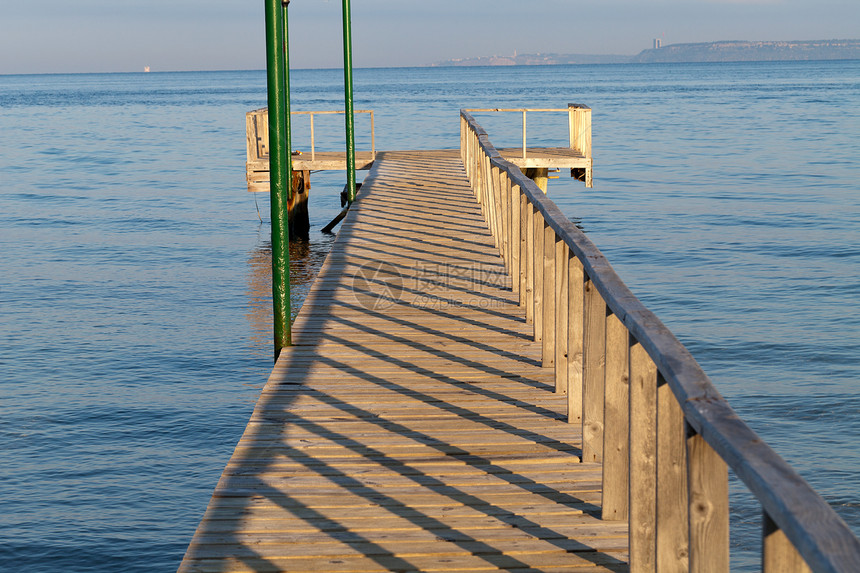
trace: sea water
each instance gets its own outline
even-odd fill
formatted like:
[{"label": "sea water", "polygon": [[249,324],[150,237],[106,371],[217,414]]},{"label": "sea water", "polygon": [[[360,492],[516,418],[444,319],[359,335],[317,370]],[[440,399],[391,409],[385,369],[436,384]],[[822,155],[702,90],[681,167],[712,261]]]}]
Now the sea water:
[{"label": "sea water", "polygon": [[[266,105],[264,72],[0,76],[0,508],[0,571],[175,571],[271,368],[269,207],[265,195],[246,192],[244,113]],[[832,62],[560,66],[541,67],[360,69],[355,72],[356,109],[374,109],[376,149],[457,148],[460,108],[564,108],[571,101],[592,106],[596,185],[590,190],[565,175],[550,181],[550,196],[602,249],[628,286],[680,337],[740,415],[814,486],[855,531],[860,533],[860,427],[857,352],[860,341],[858,259],[860,255],[860,61]],[[310,243],[292,246],[293,311],[297,309],[332,240],[318,231],[338,212],[343,173],[312,174]],[[732,570],[756,570],[761,510],[741,484],[732,478]],[[293,110],[342,109],[342,76],[339,70],[297,70],[292,73]],[[529,145],[567,145],[565,114],[528,114]],[[521,146],[522,120],[519,114],[475,114],[496,146]],[[317,150],[342,147],[342,115],[314,118]],[[297,148],[309,150],[309,125],[297,117],[292,138]],[[358,115],[357,149],[371,148],[369,119]]]}]

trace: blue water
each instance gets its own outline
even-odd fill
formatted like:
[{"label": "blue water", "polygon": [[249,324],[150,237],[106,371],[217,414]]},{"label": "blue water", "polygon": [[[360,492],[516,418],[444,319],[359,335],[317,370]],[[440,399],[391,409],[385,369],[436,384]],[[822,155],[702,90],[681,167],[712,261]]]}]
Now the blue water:
[{"label": "blue water", "polygon": [[[0,452],[0,571],[175,571],[270,369],[268,202],[245,191],[244,112],[265,105],[265,76],[255,72],[0,76]],[[375,110],[377,149],[453,148],[458,145],[460,107],[564,107],[570,101],[594,108],[595,188],[564,178],[551,181],[549,194],[596,242],[632,289],[686,344],[736,410],[823,495],[856,532],[860,532],[860,428],[857,350],[860,345],[860,192],[860,62],[834,62],[356,70],[356,108]],[[342,174],[313,174],[312,241],[293,248],[294,309],[331,241],[316,231],[338,211]],[[741,486],[733,481],[733,570],[755,570],[760,514]],[[334,70],[298,70],[292,76],[294,110],[342,108],[341,74]],[[564,116],[529,114],[529,143],[565,145]],[[477,116],[497,146],[520,145],[520,117]],[[317,149],[339,146],[340,120],[316,119]],[[357,147],[369,149],[368,124],[359,116]],[[307,148],[307,125],[295,124],[295,146]]]}]

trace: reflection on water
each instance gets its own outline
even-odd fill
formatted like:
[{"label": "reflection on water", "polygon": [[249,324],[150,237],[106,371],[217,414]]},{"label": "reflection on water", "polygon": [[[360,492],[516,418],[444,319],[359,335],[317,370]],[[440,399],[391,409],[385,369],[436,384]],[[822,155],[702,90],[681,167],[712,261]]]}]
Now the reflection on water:
[{"label": "reflection on water", "polygon": [[[270,227],[261,225],[257,243],[248,253],[247,298],[247,318],[252,330],[250,340],[254,352],[271,357],[273,341],[272,304],[271,240],[266,236]],[[337,235],[324,234],[312,231],[309,241],[294,241],[290,243],[290,274],[291,316],[293,320],[301,308],[303,302]]]}]

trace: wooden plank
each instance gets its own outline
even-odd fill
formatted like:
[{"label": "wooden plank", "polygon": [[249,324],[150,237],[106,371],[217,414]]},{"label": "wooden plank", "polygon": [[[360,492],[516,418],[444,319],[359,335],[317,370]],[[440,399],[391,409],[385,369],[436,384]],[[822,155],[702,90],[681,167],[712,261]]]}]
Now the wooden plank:
[{"label": "wooden plank", "polygon": [[568,422],[572,424],[577,423],[581,425],[583,409],[583,359],[584,337],[584,294],[585,278],[582,262],[571,252],[568,263],[568,376]]},{"label": "wooden plank", "polygon": [[533,315],[534,333],[534,338],[535,342],[541,342],[543,335],[543,319],[544,315],[543,304],[543,298],[544,292],[543,281],[544,277],[543,270],[543,261],[545,230],[546,226],[542,216],[539,212],[533,211],[533,245],[531,261],[533,269],[533,303],[534,311]]},{"label": "wooden plank", "polygon": [[629,338],[627,330],[615,314],[611,314],[606,317],[606,350],[604,412],[605,425],[603,455],[603,493],[602,516],[606,521],[627,520],[628,514],[629,478],[629,368],[628,364],[629,348]]},{"label": "wooden plank", "polygon": [[729,571],[729,518],[728,495],[728,473],[726,464],[699,434],[689,432],[686,440],[689,501],[689,572],[694,573],[720,573]]},{"label": "wooden plank", "polygon": [[555,290],[556,314],[554,338],[555,342],[555,392],[561,394],[566,394],[568,385],[568,352],[569,330],[568,324],[569,316],[568,270],[569,248],[559,239],[555,244]]},{"label": "wooden plank", "polygon": [[686,573],[689,567],[689,529],[687,504],[688,496],[687,490],[685,428],[682,410],[670,388],[663,378],[658,376],[657,397],[657,439],[656,546],[658,571]]},{"label": "wooden plank", "polygon": [[542,281],[543,288],[542,303],[542,325],[543,329],[542,340],[542,360],[544,368],[555,368],[555,358],[556,302],[555,258],[556,244],[556,236],[551,227],[545,226],[544,231],[542,261],[543,276]]},{"label": "wooden plank", "polygon": [[630,573],[656,573],[656,509],[657,477],[656,466],[657,368],[643,348],[638,342],[630,346],[629,361],[629,444],[630,467],[629,490]]},{"label": "wooden plank", "polygon": [[584,320],[583,367],[583,407],[582,422],[583,444],[583,461],[595,462],[602,461],[603,438],[604,422],[603,418],[604,408],[605,344],[605,326],[607,307],[592,281],[585,282],[584,303],[585,314]]}]

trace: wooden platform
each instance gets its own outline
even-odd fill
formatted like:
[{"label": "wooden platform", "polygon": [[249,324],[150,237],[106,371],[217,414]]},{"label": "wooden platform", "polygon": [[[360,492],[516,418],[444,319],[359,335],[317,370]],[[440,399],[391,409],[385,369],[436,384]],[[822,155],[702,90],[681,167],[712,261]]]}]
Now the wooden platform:
[{"label": "wooden platform", "polygon": [[[294,154],[292,158],[292,168],[297,171],[346,170],[346,152],[316,152],[312,155],[308,153]],[[269,160],[268,155],[264,155],[259,158],[249,159],[246,163],[246,176],[249,192],[269,192]],[[373,164],[375,154],[369,151],[357,151],[355,154],[356,170],[369,170]]]},{"label": "wooden platform", "polygon": [[571,168],[592,169],[593,159],[585,156],[576,150],[566,147],[542,148],[534,148],[528,147],[524,158],[522,148],[505,148],[497,150],[503,157],[521,169],[530,168],[541,168],[560,169]]},{"label": "wooden platform", "polygon": [[457,151],[381,152],[293,326],[294,347],[285,349],[263,391],[248,426],[222,476],[179,571],[627,571],[627,524],[599,520],[601,466],[579,463],[580,429],[564,421],[565,397],[553,394],[553,370],[541,368],[541,357],[466,179]]}]

